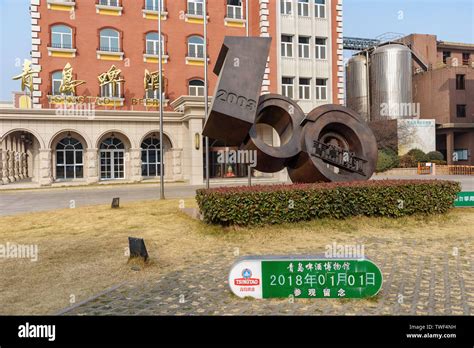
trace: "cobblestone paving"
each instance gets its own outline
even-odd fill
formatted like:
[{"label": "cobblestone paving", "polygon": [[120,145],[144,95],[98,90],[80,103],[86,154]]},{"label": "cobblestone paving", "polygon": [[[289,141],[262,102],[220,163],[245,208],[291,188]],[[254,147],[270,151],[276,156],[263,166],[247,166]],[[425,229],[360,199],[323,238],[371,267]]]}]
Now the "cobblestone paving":
[{"label": "cobblestone paving", "polygon": [[[64,315],[472,315],[474,304],[474,261],[471,251],[471,242],[467,240],[454,240],[451,245],[443,244],[431,245],[429,240],[398,240],[370,237],[358,241],[365,245],[365,252],[382,270],[384,278],[382,290],[375,298],[362,300],[336,299],[282,299],[268,300],[240,299],[232,294],[227,285],[228,272],[236,257],[230,248],[221,253],[211,253],[205,261],[187,268],[171,272],[156,280],[139,283],[127,283],[117,288],[83,304],[66,310]],[[299,248],[299,254],[306,253]]]}]

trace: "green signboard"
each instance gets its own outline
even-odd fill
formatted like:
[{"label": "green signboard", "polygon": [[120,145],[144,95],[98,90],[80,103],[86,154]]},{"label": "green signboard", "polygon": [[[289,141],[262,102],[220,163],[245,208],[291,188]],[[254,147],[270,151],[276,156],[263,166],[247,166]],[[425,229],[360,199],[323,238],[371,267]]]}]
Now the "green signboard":
[{"label": "green signboard", "polygon": [[460,192],[454,202],[454,206],[457,207],[474,207],[474,192]]},{"label": "green signboard", "polygon": [[257,298],[286,298],[290,297],[299,298],[366,298],[374,296],[380,291],[383,281],[383,277],[379,268],[372,261],[365,259],[333,259],[323,258],[306,259],[282,258],[268,259],[249,259],[238,262],[232,269],[229,278],[229,283],[232,290],[236,295],[242,297],[251,296]]}]

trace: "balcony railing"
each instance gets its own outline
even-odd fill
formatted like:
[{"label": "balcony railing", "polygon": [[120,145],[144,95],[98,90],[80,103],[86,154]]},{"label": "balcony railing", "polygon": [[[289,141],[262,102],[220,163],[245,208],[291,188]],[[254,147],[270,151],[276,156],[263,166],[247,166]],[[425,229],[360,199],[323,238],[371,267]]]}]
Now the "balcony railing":
[{"label": "balcony railing", "polygon": [[64,43],[52,43],[51,46],[52,48],[63,49],[73,49],[72,44]]},{"label": "balcony railing", "polygon": [[[155,12],[159,11],[159,7],[160,7],[159,5],[151,4],[146,4],[145,6],[145,10],[150,11],[157,11]],[[162,5],[161,11],[164,12],[165,12],[165,10]]]},{"label": "balcony railing", "polygon": [[107,46],[100,46],[100,51],[107,52],[121,52],[121,49],[119,48]]},{"label": "balcony railing", "polygon": [[53,4],[63,4],[74,3],[77,1],[73,0],[48,0],[48,3]]},{"label": "balcony railing", "polygon": [[243,19],[242,10],[242,6],[228,5],[227,6],[227,18],[234,19]]},{"label": "balcony railing", "polygon": [[115,7],[119,7],[119,0],[99,0],[99,5],[106,6]]},{"label": "balcony railing", "polygon": [[159,50],[157,49],[147,49],[146,52],[146,54],[150,55],[154,55],[158,56],[159,54]]}]

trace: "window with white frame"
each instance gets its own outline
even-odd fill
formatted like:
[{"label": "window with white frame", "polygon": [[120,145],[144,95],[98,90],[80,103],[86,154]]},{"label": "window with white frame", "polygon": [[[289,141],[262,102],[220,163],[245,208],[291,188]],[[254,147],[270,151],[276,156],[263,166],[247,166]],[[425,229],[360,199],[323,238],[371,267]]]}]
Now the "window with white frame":
[{"label": "window with white frame", "polygon": [[243,14],[242,1],[240,0],[227,0],[227,18],[236,19],[243,19]]},{"label": "window with white frame", "polygon": [[287,35],[282,35],[281,38],[281,56],[284,57],[293,57],[293,36]]},{"label": "window with white frame", "polygon": [[100,31],[100,51],[115,52],[120,52],[120,36],[119,32],[113,29],[104,29]]},{"label": "window with white frame", "polygon": [[318,79],[320,78],[316,79],[316,100],[327,100],[327,79]]},{"label": "window with white frame", "polygon": [[325,18],[326,16],[326,0],[315,0],[315,17],[320,18]]},{"label": "window with white frame", "polygon": [[302,100],[307,100],[311,99],[311,79],[309,78],[299,78],[299,99]]},{"label": "window with white frame", "polygon": [[203,0],[187,0],[187,14],[192,15],[199,16],[203,16]]},{"label": "window with white frame", "polygon": [[[146,34],[146,54],[154,55],[158,55],[159,53],[159,44],[160,46],[159,36],[158,32],[153,32]],[[161,39],[162,44],[161,48],[163,56],[165,53],[164,40],[162,35],[162,41]]]},{"label": "window with white frame", "polygon": [[119,0],[99,0],[99,4],[104,6],[119,7],[120,5],[120,4]]},{"label": "window with white frame", "polygon": [[145,0],[145,9],[151,11],[158,11],[160,8],[161,6],[161,11],[164,11],[164,0]]},{"label": "window with white frame", "polygon": [[83,146],[80,141],[69,136],[63,139],[57,144],[56,149],[56,179],[61,180],[74,179],[83,178]]},{"label": "window with white frame", "polygon": [[62,84],[62,73],[61,71],[57,71],[52,74],[52,95],[61,95],[60,88]]},{"label": "window with white frame", "polygon": [[[110,98],[121,98],[121,94],[122,84],[121,82],[118,83],[112,82],[106,84],[102,86],[100,86],[100,91],[101,97]],[[115,86],[115,92],[114,89],[114,84]]]},{"label": "window with white frame", "polygon": [[188,40],[188,57],[193,58],[200,58],[204,59],[204,41],[202,37],[198,36],[191,36]]},{"label": "window with white frame", "polygon": [[315,40],[315,58],[318,59],[326,59],[326,45],[327,39],[325,38],[316,37]]},{"label": "window with white frame", "polygon": [[56,25],[51,28],[51,47],[55,48],[68,49],[72,49],[72,30],[70,27],[63,25]]},{"label": "window with white frame", "polygon": [[189,81],[189,95],[192,96],[204,96],[205,89],[204,82],[204,81],[194,79],[196,80],[193,80]]},{"label": "window with white frame", "polygon": [[292,0],[280,0],[280,10],[281,14],[287,15],[291,15],[292,13]]},{"label": "window with white frame", "polygon": [[300,36],[298,38],[298,53],[300,58],[310,58],[310,37]]},{"label": "window with white frame", "polygon": [[301,16],[308,17],[309,15],[309,0],[298,0],[298,15]]},{"label": "window with white frame", "polygon": [[294,78],[292,77],[282,77],[282,95],[283,95],[289,98],[293,99],[294,93]]}]

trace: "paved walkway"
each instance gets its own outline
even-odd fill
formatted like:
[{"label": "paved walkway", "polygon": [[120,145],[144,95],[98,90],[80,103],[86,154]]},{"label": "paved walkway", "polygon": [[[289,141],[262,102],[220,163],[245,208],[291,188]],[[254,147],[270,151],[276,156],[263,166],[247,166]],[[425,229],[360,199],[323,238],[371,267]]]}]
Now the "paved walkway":
[{"label": "paved walkway", "polygon": [[[80,187],[58,188],[48,188],[29,190],[0,190],[0,216],[69,208],[72,200],[76,208],[83,206],[110,204],[114,197],[120,197],[122,203],[137,201],[156,200],[160,198],[160,188],[159,183],[149,183],[145,184],[123,184],[87,186]],[[193,197],[197,189],[205,187],[203,186],[193,186],[177,183],[167,183],[165,186],[165,198],[186,198]],[[253,181],[257,183],[264,184],[275,183],[274,180]],[[230,182],[229,186],[244,185],[248,182],[246,180],[239,184],[234,182]],[[213,187],[227,185],[227,183],[217,182],[210,185]]]},{"label": "paved walkway", "polygon": [[[120,197],[122,202],[126,202],[146,200],[154,200],[159,198],[159,184],[155,183],[151,184],[115,185],[107,185],[61,188],[50,188],[31,190],[4,190],[8,185],[2,186],[3,190],[0,190],[0,216],[42,211],[46,211],[60,209],[69,208],[72,200],[76,207],[104,204],[110,204],[113,197]],[[166,185],[165,196],[168,198],[179,198],[192,197],[197,189],[204,186],[192,186],[181,184],[170,183]],[[474,177],[458,176],[439,176],[435,177],[421,176],[415,176],[413,177],[400,177],[399,179],[431,179],[436,178],[442,180],[453,180],[461,182],[463,191],[474,191]],[[254,183],[264,184],[276,182],[273,180],[260,181],[254,180]],[[228,185],[229,182],[221,182],[212,183],[212,186],[219,186]],[[397,179],[393,177],[376,176],[375,179]],[[239,185],[247,185],[246,180],[243,180]],[[238,184],[232,183],[233,186]]]},{"label": "paved walkway", "polygon": [[172,272],[156,280],[137,283],[128,283],[77,306],[63,310],[58,314],[71,315],[472,315],[474,307],[474,259],[471,252],[472,240],[456,240],[450,245],[422,240],[400,240],[372,238],[358,240],[366,246],[365,250],[375,250],[380,251],[375,255],[368,255],[381,268],[384,278],[382,290],[375,298],[367,300],[307,299],[256,300],[252,299],[241,299],[232,294],[228,287],[227,280],[228,273],[235,258],[231,249],[217,254],[210,254],[208,259],[202,262],[197,261],[195,266]]}]

